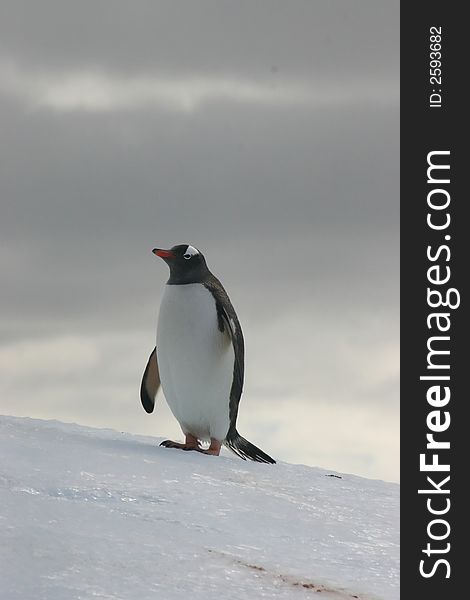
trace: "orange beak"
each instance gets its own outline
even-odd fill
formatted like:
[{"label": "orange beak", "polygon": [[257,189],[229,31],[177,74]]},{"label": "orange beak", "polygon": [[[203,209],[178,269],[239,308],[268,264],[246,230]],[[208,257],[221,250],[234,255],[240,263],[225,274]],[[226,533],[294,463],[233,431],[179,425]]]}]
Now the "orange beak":
[{"label": "orange beak", "polygon": [[175,255],[169,250],[155,248],[151,251],[157,256],[158,256],[162,258],[175,258]]}]

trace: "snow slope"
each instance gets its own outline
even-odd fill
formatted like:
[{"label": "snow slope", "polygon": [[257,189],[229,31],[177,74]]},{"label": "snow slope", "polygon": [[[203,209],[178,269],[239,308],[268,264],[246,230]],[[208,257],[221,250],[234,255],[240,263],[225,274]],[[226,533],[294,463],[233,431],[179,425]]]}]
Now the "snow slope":
[{"label": "snow slope", "polygon": [[287,464],[268,465],[245,462],[228,453],[215,457],[158,447],[159,439],[56,422],[0,416],[0,600],[72,600],[77,599],[161,600],[217,600],[269,598],[343,600],[349,598],[392,600],[398,598],[398,531],[399,485],[334,473],[316,468]]}]

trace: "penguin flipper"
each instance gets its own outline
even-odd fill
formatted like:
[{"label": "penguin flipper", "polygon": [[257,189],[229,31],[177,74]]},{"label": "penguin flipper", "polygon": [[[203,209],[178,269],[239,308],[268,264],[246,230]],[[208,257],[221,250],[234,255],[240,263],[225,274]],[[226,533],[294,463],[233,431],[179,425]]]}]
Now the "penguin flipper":
[{"label": "penguin flipper", "polygon": [[230,392],[229,411],[230,423],[231,427],[235,427],[238,411],[239,404],[243,389],[244,373],[244,340],[242,330],[236,313],[224,288],[219,280],[212,275],[204,284],[206,288],[210,291],[215,299],[219,329],[222,334],[228,335],[233,346],[235,356],[232,385]]},{"label": "penguin flipper", "polygon": [[140,395],[142,406],[147,413],[152,413],[155,405],[155,398],[160,386],[160,378],[156,352],[156,347],[155,347],[148,360],[143,376],[140,389]]}]

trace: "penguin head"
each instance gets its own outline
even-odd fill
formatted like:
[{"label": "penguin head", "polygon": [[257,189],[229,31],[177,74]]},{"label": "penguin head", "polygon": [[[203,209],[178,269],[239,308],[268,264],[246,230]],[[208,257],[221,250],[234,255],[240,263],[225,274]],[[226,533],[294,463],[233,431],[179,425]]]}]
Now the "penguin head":
[{"label": "penguin head", "polygon": [[178,284],[197,283],[203,281],[209,273],[205,259],[202,253],[193,246],[186,244],[173,246],[170,250],[156,248],[152,250],[153,253],[163,259],[169,267],[170,271],[170,275],[169,284]]}]

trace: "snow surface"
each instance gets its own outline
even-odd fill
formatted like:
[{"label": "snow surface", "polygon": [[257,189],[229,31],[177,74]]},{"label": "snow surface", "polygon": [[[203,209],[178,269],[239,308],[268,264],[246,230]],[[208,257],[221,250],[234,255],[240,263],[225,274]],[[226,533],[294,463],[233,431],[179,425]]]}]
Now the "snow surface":
[{"label": "snow surface", "polygon": [[218,457],[157,447],[161,439],[61,423],[13,417],[0,417],[0,599],[5,600],[111,599],[118,600],[217,600],[270,598],[343,600],[349,598],[392,600],[398,598],[399,552],[399,485],[302,466],[282,463],[272,465],[245,462],[227,452]]}]

